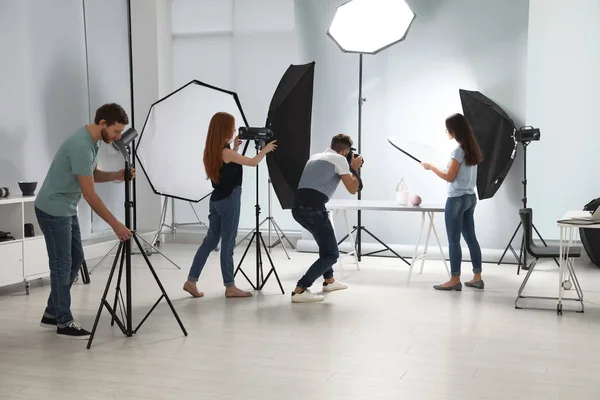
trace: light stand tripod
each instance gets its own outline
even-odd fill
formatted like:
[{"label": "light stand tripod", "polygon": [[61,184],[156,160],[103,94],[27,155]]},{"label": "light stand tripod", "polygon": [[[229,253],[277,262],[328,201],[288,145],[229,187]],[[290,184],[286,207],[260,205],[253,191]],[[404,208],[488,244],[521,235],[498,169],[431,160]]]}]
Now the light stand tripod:
[{"label": "light stand tripod", "polygon": [[[272,215],[272,198],[271,183],[271,179],[269,176],[268,181],[268,215],[258,226],[262,226],[266,222],[268,222],[268,247],[270,252],[272,248],[276,247],[277,245],[281,244],[288,259],[291,259],[288,253],[283,239],[285,239],[292,248],[292,249],[296,249],[279,226]],[[255,228],[250,232],[242,239],[237,243],[235,247],[236,247],[245,240],[246,240],[255,232],[256,228]],[[278,238],[278,239],[275,243],[271,244],[272,233],[272,229],[274,230]]]},{"label": "light stand tripod", "polygon": [[[509,248],[518,262],[517,274],[519,274],[521,268],[522,269],[526,270],[530,268],[527,263],[527,251],[525,251],[525,236],[523,232],[521,243],[520,251],[518,256],[512,245],[514,239],[522,225],[522,222],[520,221],[512,236],[499,261],[498,260],[498,265],[500,265]],[[521,182],[523,185],[523,196],[521,200],[523,204],[523,208],[527,208],[527,148],[531,141],[523,141],[521,142],[523,149],[524,156],[523,179]],[[547,246],[545,241],[541,236],[541,235],[532,221],[532,227],[546,248]],[[558,261],[554,259],[558,266],[559,265]]]},{"label": "light stand tripod", "polygon": [[[372,255],[386,251],[389,251],[402,260],[408,265],[410,265],[410,263],[372,233],[364,226],[362,224],[362,216],[360,208],[357,212],[357,225],[353,227],[352,233],[356,233],[356,243],[354,244],[359,263],[361,260],[362,256],[367,256]],[[359,56],[359,83],[358,116],[358,137],[357,150],[360,155],[361,149],[362,112],[362,107],[366,99],[362,97],[363,58],[362,52]],[[384,249],[364,254],[362,252],[362,233],[363,231],[374,239],[385,248]],[[346,234],[338,243],[338,245],[345,241],[351,234]],[[361,190],[358,193],[358,200],[361,200]]]},{"label": "light stand tripod", "polygon": [[[271,275],[273,273],[276,278],[283,295],[285,293],[270,255],[269,249],[267,247],[262,236],[260,229],[259,217],[260,213],[259,194],[259,167],[257,164],[256,169],[256,193],[255,216],[255,229],[243,255],[235,271],[234,276],[239,272],[241,272],[254,290],[262,290],[267,281]],[[243,262],[254,240],[256,243],[256,281],[254,284],[241,268]],[[261,245],[263,247],[269,261],[271,267],[265,278],[262,261]],[[261,148],[264,147],[264,141],[255,140],[256,153],[258,154]]]},{"label": "light stand tripod", "polygon": [[[148,257],[144,251],[140,239],[145,242],[146,241],[132,229],[132,238],[118,244],[117,254],[113,263],[104,292],[86,349],[90,349],[96,331],[103,307],[106,307],[112,317],[111,326],[116,322],[123,334],[129,337],[136,333],[164,297],[167,302],[185,336],[187,336],[187,332],[184,327],[167,294]],[[131,275],[132,269],[131,261],[132,249],[131,240],[134,239],[146,263],[162,293],[161,297],[157,301],[135,329],[133,329],[132,312],[132,279]],[[129,160],[125,160],[125,226],[129,229],[131,229],[132,210],[135,205],[130,196],[132,184],[131,169]],[[111,307],[108,301],[106,300],[119,258],[120,262],[119,272],[115,294],[114,305]],[[123,294],[121,290],[121,285],[123,270],[125,268],[125,301],[123,301]],[[119,318],[116,312],[117,304],[121,307],[121,316],[125,321]]]},{"label": "light stand tripod", "polygon": [[[165,234],[162,229],[167,227],[174,240],[175,238],[176,232],[179,227],[190,226],[204,226],[208,231],[208,227],[201,219],[190,201],[188,202],[198,222],[184,223],[179,223],[175,222],[175,204],[174,200],[168,197],[165,197],[161,213],[158,229],[152,241],[152,247],[147,250],[147,254],[152,254],[154,249],[160,247],[161,243],[159,239],[161,235]],[[171,223],[169,224],[165,223],[168,210],[169,200],[171,203]],[[218,245],[215,251],[219,250]]]}]

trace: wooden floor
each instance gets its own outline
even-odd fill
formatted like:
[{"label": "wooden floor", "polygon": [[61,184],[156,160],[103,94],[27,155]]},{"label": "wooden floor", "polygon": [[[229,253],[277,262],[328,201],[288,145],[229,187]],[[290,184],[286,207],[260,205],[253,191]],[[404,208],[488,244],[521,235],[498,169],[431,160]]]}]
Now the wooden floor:
[{"label": "wooden floor", "polygon": [[[189,334],[185,338],[164,301],[133,338],[125,338],[104,313],[91,351],[86,349],[86,342],[64,340],[38,326],[49,291],[49,280],[35,283],[29,296],[19,287],[0,290],[0,399],[80,399],[99,400],[172,399],[219,400],[248,399],[359,400],[370,399],[459,400],[524,399],[583,400],[600,398],[600,271],[595,266],[577,265],[586,298],[585,314],[567,313],[558,317],[555,311],[514,310],[513,300],[524,274],[517,276],[515,266],[484,265],[484,276],[487,286],[483,292],[468,288],[452,293],[434,291],[431,286],[446,279],[442,263],[427,261],[424,273],[406,286],[407,267],[392,258],[366,258],[359,272],[348,266],[343,279],[351,286],[345,291],[328,294],[323,304],[290,304],[290,289],[316,255],[291,252],[289,261],[279,248],[272,255],[286,292],[281,296],[275,279],[270,279],[263,291],[250,299],[224,299],[217,253],[212,256],[200,280],[207,297],[195,300],[181,290],[196,246],[168,244],[164,251],[183,268],[178,270],[158,255],[150,257]],[[76,284],[72,291],[74,315],[87,329],[91,329],[111,264],[107,262],[92,275],[91,285]],[[134,321],[138,323],[160,294],[140,255],[136,255],[133,274]],[[537,294],[555,295],[558,276],[557,267],[551,263],[540,263],[529,288]],[[250,256],[243,268],[254,275],[254,258]],[[470,265],[465,265],[465,279],[470,279]],[[248,287],[242,278],[237,280],[240,287]],[[555,301],[546,304],[555,309]]]}]

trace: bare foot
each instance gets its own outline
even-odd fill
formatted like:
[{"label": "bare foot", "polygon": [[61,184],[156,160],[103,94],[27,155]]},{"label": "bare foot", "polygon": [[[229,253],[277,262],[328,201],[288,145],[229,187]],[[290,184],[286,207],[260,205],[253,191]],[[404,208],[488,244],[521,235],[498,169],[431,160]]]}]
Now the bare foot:
[{"label": "bare foot", "polygon": [[189,293],[194,297],[198,298],[199,297],[203,297],[204,295],[205,294],[199,291],[198,290],[195,282],[190,281],[186,281],[186,282],[183,287],[183,290]]},{"label": "bare foot", "polygon": [[227,298],[228,298],[251,297],[253,293],[244,291],[238,288],[234,285],[226,287],[225,294]]}]

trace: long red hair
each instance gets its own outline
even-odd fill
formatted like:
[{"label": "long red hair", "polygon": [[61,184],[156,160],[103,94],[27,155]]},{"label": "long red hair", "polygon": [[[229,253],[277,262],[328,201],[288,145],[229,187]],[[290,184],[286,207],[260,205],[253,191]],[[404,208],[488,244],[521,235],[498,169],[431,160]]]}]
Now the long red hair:
[{"label": "long red hair", "polygon": [[220,177],[220,171],[223,164],[222,156],[222,152],[225,146],[231,138],[235,128],[235,119],[232,115],[225,112],[217,112],[211,119],[208,130],[204,152],[204,157],[203,159],[207,177],[214,182],[218,182]]}]

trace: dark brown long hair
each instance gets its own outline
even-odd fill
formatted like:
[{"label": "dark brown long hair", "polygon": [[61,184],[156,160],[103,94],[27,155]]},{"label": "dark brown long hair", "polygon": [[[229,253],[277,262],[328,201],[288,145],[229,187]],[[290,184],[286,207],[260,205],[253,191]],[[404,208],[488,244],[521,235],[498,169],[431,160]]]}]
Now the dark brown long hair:
[{"label": "dark brown long hair", "polygon": [[231,137],[235,129],[235,118],[230,114],[223,112],[217,112],[211,119],[208,130],[203,159],[207,177],[214,182],[218,182],[220,177],[220,170],[223,164],[222,156],[222,152],[225,146]]},{"label": "dark brown long hair", "polygon": [[462,147],[465,153],[465,163],[469,166],[477,165],[483,161],[483,155],[477,142],[470,125],[463,115],[458,113],[450,116],[445,120],[445,124],[448,131]]}]

